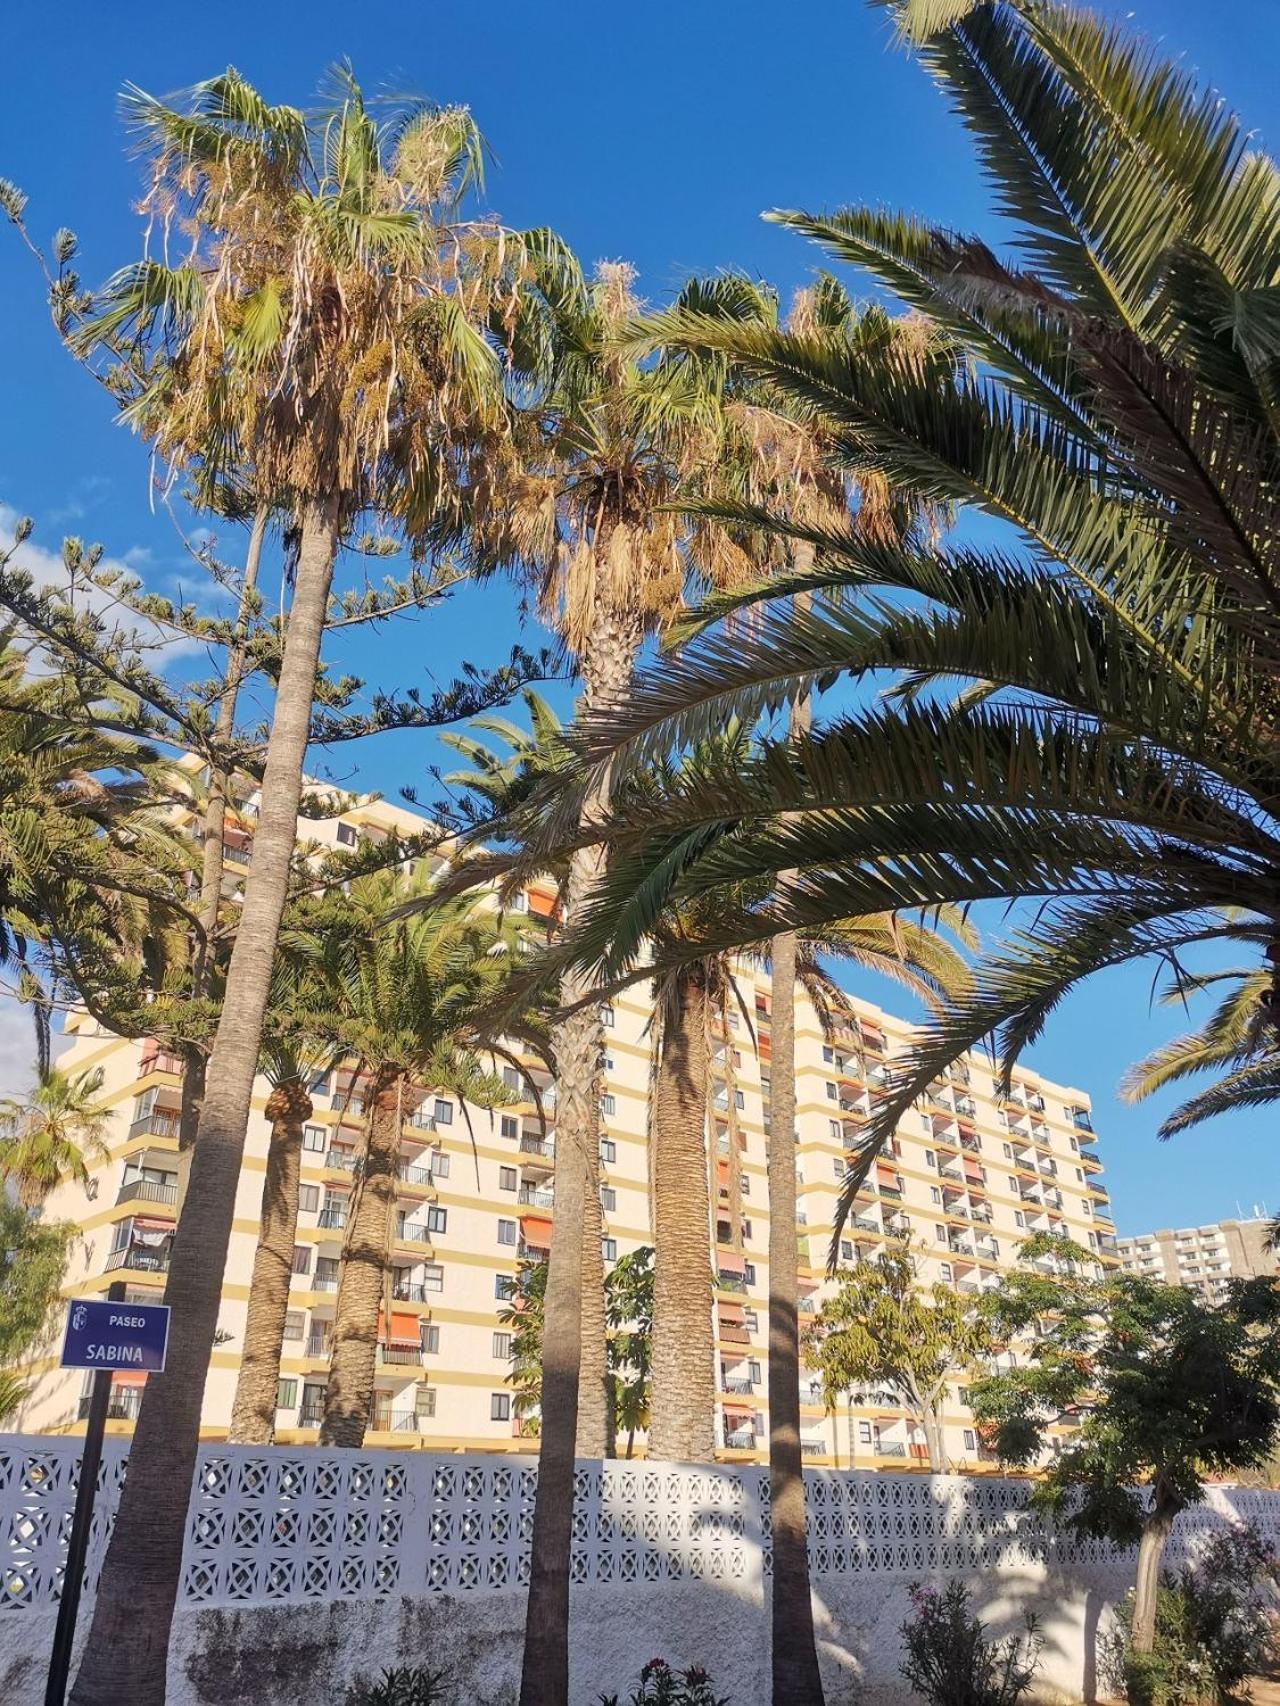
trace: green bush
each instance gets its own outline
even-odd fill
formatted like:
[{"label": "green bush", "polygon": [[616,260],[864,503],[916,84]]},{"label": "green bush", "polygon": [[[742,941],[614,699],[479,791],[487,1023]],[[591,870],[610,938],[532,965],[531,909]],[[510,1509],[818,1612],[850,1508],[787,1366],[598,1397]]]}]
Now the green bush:
[{"label": "green bush", "polygon": [[346,1694],[344,1706],[443,1706],[446,1672],[433,1672],[422,1666],[407,1666],[402,1668],[384,1669],[376,1682],[354,1684]]},{"label": "green bush", "polygon": [[901,1674],[917,1694],[935,1706],[1013,1706],[1032,1684],[1043,1644],[1036,1619],[1027,1613],[1025,1634],[994,1641],[987,1640],[985,1626],[971,1613],[969,1590],[955,1580],[942,1589],[916,1584],[910,1590],[914,1613],[900,1628],[906,1655],[900,1666]]},{"label": "green bush", "polygon": [[1252,1528],[1242,1524],[1214,1535],[1194,1563],[1163,1575],[1157,1594],[1155,1647],[1149,1655],[1131,1651],[1133,1593],[1117,1607],[1117,1626],[1103,1648],[1103,1671],[1111,1686],[1123,1689],[1132,1706],[1210,1706],[1238,1689],[1248,1677],[1268,1667],[1275,1654],[1275,1632],[1263,1598],[1266,1585],[1278,1573],[1272,1547]]},{"label": "green bush", "polygon": [[[709,1674],[704,1669],[695,1666],[679,1672],[660,1657],[648,1661],[641,1671],[637,1688],[626,1699],[625,1706],[728,1706],[727,1697],[716,1696]],[[624,1706],[621,1697],[617,1694],[601,1694],[598,1706]]]}]

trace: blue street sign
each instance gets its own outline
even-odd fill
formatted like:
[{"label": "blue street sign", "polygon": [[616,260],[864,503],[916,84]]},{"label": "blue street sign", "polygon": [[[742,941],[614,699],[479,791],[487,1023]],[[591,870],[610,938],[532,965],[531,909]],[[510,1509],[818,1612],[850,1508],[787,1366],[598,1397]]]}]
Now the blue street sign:
[{"label": "blue street sign", "polygon": [[106,1301],[73,1300],[70,1304],[61,1357],[61,1367],[151,1372],[162,1372],[165,1366],[170,1310],[167,1306]]}]

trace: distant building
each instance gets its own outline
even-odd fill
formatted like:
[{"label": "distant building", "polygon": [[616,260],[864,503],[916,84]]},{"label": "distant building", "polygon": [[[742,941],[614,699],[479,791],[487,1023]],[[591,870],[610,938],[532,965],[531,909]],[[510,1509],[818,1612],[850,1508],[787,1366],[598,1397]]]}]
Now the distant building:
[{"label": "distant building", "polygon": [[1161,1231],[1117,1240],[1117,1251],[1124,1270],[1197,1290],[1209,1302],[1222,1299],[1230,1279],[1280,1272],[1280,1256],[1267,1245],[1272,1222],[1264,1218],[1230,1219],[1194,1228]]}]

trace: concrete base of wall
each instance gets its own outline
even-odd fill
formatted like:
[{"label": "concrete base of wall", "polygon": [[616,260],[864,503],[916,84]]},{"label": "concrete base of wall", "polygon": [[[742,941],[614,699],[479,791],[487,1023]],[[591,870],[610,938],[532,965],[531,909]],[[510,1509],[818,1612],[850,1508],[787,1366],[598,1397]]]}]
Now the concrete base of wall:
[{"label": "concrete base of wall", "polygon": [[[448,1670],[456,1706],[513,1706],[517,1698],[524,1612],[523,1593],[490,1593],[178,1611],[170,1665],[168,1706],[342,1706],[350,1682],[396,1664],[419,1663]],[[593,1706],[602,1690],[624,1692],[643,1663],[658,1655],[675,1664],[702,1663],[735,1706],[769,1706],[768,1622],[760,1594],[736,1584],[691,1580],[658,1585],[594,1586],[575,1591],[571,1706]],[[1110,1625],[1111,1609],[1130,1584],[1128,1574],[1000,1570],[968,1579],[976,1609],[994,1636],[1020,1630],[1027,1610],[1038,1617],[1046,1641],[1034,1697],[1045,1705],[1096,1700],[1098,1636]],[[815,1595],[815,1617],[828,1706],[904,1706],[911,1697],[899,1675],[900,1626],[910,1613],[909,1584],[899,1576],[824,1579]],[[0,1613],[0,1700],[7,1706],[41,1706],[54,1613]]]}]

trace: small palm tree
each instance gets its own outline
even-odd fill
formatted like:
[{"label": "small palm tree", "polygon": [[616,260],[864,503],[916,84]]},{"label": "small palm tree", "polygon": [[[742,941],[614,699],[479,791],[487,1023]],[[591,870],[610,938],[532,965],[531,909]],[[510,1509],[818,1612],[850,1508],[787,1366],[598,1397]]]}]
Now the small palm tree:
[{"label": "small palm tree", "polygon": [[1126,1072],[1119,1087],[1122,1100],[1137,1103],[1171,1084],[1212,1071],[1223,1075],[1174,1109],[1161,1124],[1158,1135],[1164,1139],[1231,1109],[1268,1105],[1280,1095],[1280,1058],[1266,1000],[1273,982],[1271,969],[1231,970],[1190,978],[1181,975],[1164,994],[1166,1003],[1183,1002],[1189,993],[1214,986],[1222,990],[1213,1012],[1196,1028],[1160,1046]]},{"label": "small palm tree", "polygon": [[27,1096],[0,1100],[0,1175],[14,1190],[20,1202],[36,1210],[61,1183],[85,1184],[89,1177],[89,1161],[105,1159],[111,1113],[97,1098],[104,1078],[100,1068],[69,1075],[55,1066],[39,1069],[32,1091]]}]

